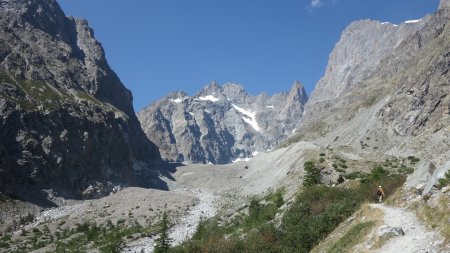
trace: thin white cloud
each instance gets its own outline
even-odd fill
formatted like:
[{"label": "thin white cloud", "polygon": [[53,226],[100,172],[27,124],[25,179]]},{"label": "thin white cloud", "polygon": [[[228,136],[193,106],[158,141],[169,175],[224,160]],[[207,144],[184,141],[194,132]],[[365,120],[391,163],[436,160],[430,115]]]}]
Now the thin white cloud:
[{"label": "thin white cloud", "polygon": [[318,8],[322,6],[323,5],[323,1],[321,0],[311,0],[310,5],[311,8]]},{"label": "thin white cloud", "polygon": [[307,10],[311,12],[312,12],[315,10],[325,6],[332,7],[340,0],[310,0],[309,4],[306,7]]}]

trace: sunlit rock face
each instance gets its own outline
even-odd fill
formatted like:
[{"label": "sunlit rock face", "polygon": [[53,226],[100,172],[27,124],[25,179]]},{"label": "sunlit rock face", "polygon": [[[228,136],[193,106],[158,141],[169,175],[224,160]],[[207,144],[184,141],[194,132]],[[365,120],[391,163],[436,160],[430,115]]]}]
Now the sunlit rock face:
[{"label": "sunlit rock face", "polygon": [[206,86],[194,96],[190,96],[184,92],[174,92],[152,104],[138,113],[138,117],[145,132],[149,139],[157,145],[163,158],[170,161],[180,161],[194,163],[206,163],[223,164],[250,158],[259,152],[273,149],[292,132],[302,116],[303,107],[307,100],[307,96],[303,86],[297,80],[289,92],[278,93],[270,96],[265,93],[255,96],[249,95],[241,85],[234,83],[218,85],[215,81]]}]

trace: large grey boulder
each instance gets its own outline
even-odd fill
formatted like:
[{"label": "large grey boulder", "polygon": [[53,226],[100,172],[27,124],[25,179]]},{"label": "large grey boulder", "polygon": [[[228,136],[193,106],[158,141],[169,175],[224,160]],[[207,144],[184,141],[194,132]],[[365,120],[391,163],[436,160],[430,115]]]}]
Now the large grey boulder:
[{"label": "large grey boulder", "polygon": [[401,227],[392,227],[385,225],[384,225],[378,228],[378,236],[380,239],[385,241],[393,237],[406,235]]}]

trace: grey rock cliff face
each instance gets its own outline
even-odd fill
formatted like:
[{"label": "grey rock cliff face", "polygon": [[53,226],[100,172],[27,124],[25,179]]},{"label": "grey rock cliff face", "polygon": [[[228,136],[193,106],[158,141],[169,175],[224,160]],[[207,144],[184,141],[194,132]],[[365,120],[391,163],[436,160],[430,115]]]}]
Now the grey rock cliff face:
[{"label": "grey rock cliff face", "polygon": [[[66,17],[55,0],[1,0],[0,5],[0,145],[0,191],[27,199],[45,198],[45,190],[61,196],[76,198],[97,197],[106,194],[118,185],[132,185],[136,183],[133,166],[137,161],[148,162],[161,159],[155,145],[147,140],[133,111],[131,92],[125,88],[114,72],[109,68],[102,46],[95,40],[93,32],[85,20]],[[36,196],[31,196],[31,189],[38,190]]]},{"label": "grey rock cliff face", "polygon": [[[379,73],[382,68],[395,70],[402,67],[397,65],[383,66],[382,61],[387,57],[393,54],[397,48],[401,46],[409,36],[422,28],[425,22],[397,25],[389,23],[370,20],[363,20],[354,22],[348,26],[342,34],[339,42],[338,42],[330,55],[328,64],[324,77],[320,79],[310,98],[309,105],[333,100],[346,95],[354,89],[364,85],[363,83]],[[403,64],[408,61],[412,54],[406,54],[402,56]]]},{"label": "grey rock cliff face", "polygon": [[221,86],[214,82],[206,86],[194,96],[190,97],[184,92],[175,92],[143,109],[138,116],[145,133],[159,148],[163,158],[170,161],[182,161],[196,163],[207,163],[222,164],[231,162],[236,159],[250,157],[256,152],[272,149],[292,132],[302,115],[307,98],[303,85],[296,81],[290,92],[280,93],[269,96],[264,93],[257,96],[249,95],[242,86],[234,83],[228,83]]},{"label": "grey rock cliff face", "polygon": [[[427,168],[427,163],[435,164],[436,172],[441,176],[448,168],[447,162],[450,158],[450,73],[450,4],[448,0],[442,0],[436,13],[426,16],[419,20],[408,21],[398,25],[373,21],[359,21],[352,24],[346,29],[331,55],[325,76],[320,80],[305,108],[305,114],[298,127],[298,133],[318,144],[329,147],[348,146],[366,153],[380,153],[403,157],[412,155],[424,160],[423,168]],[[421,175],[420,169],[411,180],[419,182]]]}]

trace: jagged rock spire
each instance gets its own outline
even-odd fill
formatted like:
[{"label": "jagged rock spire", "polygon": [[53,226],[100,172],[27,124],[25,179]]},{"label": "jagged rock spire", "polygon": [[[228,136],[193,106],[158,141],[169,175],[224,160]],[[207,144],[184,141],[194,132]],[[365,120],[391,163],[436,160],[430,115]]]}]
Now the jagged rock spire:
[{"label": "jagged rock spire", "polygon": [[296,100],[302,101],[305,104],[308,99],[304,86],[300,81],[296,80],[295,80],[291,89],[290,93],[289,93],[292,98]]}]

